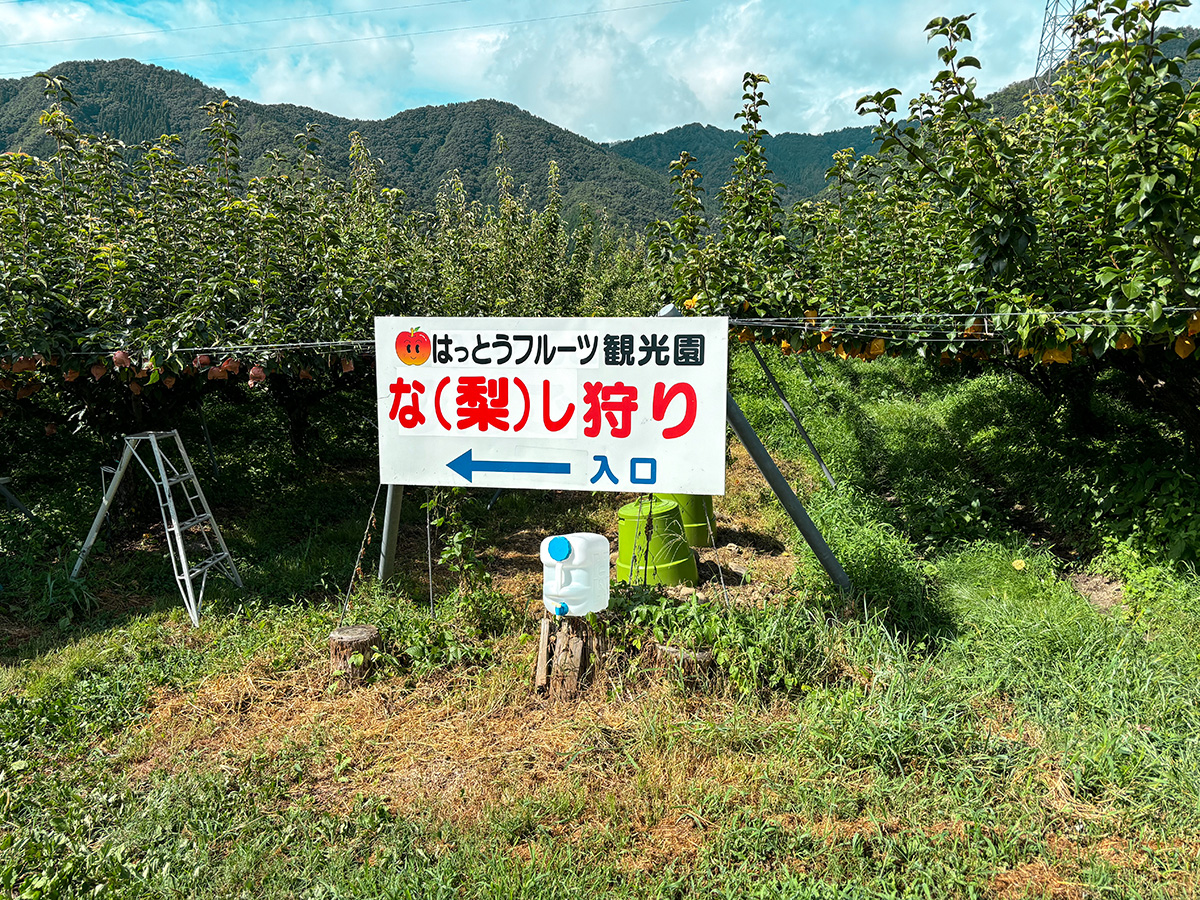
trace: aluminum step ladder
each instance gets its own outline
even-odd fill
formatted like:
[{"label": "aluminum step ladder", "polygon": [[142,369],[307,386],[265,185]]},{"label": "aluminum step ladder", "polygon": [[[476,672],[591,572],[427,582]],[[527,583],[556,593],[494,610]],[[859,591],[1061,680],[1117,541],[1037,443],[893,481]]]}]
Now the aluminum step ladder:
[{"label": "aluminum step ladder", "polygon": [[[176,581],[193,625],[198,626],[203,596],[209,574],[215,572],[225,575],[240,589],[243,584],[202,490],[189,457],[177,430],[126,435],[122,457],[105,491],[103,500],[72,572],[72,578],[77,578],[84,565],[131,460],[136,460],[155,486]],[[147,446],[150,452],[148,461],[142,455]],[[202,559],[193,565],[188,559]]]},{"label": "aluminum step ladder", "polygon": [[5,501],[6,507],[10,507],[15,509],[22,513],[26,518],[32,522],[37,521],[32,512],[20,501],[8,486],[12,481],[11,477],[0,477],[0,495]]}]

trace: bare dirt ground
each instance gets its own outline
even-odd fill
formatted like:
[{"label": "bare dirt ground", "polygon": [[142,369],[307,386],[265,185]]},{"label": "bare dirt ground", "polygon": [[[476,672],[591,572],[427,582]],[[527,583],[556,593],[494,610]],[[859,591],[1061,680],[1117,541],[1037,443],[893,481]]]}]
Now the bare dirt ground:
[{"label": "bare dirt ground", "polygon": [[1108,612],[1121,605],[1123,601],[1123,586],[1119,581],[1100,575],[1085,573],[1079,573],[1070,576],[1070,581],[1076,591],[1088,600],[1094,607],[1103,612]]}]

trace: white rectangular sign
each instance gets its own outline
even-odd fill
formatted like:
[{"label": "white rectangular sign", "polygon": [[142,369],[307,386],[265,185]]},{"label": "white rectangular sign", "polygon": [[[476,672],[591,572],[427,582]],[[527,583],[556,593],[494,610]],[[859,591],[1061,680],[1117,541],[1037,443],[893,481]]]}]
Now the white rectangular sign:
[{"label": "white rectangular sign", "polygon": [[723,494],[728,325],[726,318],[456,318],[378,317],[375,321],[381,483],[393,484]]}]

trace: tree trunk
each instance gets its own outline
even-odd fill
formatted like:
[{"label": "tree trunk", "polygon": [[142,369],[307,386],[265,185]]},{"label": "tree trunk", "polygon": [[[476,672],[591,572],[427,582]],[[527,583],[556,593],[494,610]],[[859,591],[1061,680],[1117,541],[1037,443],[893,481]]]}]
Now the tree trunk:
[{"label": "tree trunk", "polygon": [[294,457],[300,458],[308,447],[309,419],[311,405],[320,397],[314,396],[316,392],[296,385],[292,376],[274,373],[267,376],[268,390],[286,416],[289,440]]}]

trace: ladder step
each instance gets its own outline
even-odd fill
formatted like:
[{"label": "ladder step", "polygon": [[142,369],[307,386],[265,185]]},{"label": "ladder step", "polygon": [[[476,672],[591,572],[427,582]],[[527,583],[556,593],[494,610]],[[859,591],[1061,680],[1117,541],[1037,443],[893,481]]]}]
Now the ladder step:
[{"label": "ladder step", "polygon": [[214,566],[226,561],[230,560],[230,555],[225,552],[221,552],[210,557],[193,567],[190,567],[188,573],[193,579],[207,571]]},{"label": "ladder step", "polygon": [[179,523],[178,528],[180,532],[186,532],[195,526],[211,520],[212,518],[211,514],[204,512]]},{"label": "ladder step", "polygon": [[190,472],[185,472],[168,478],[168,484],[172,486],[183,483],[190,480],[195,480],[195,475]]}]

